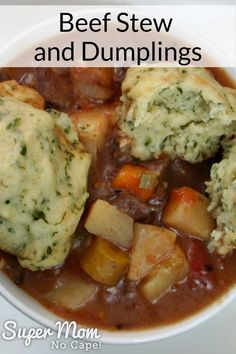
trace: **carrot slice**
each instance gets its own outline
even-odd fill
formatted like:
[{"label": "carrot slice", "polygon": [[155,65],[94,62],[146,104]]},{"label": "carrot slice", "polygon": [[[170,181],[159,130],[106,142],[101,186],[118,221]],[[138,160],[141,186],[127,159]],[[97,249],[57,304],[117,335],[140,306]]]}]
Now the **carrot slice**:
[{"label": "carrot slice", "polygon": [[135,195],[138,199],[144,202],[148,201],[152,196],[154,192],[158,182],[158,178],[159,174],[155,172],[149,170],[143,167],[134,165],[126,164],[119,171],[117,175],[114,179],[112,185],[114,189],[119,189],[128,191]]}]

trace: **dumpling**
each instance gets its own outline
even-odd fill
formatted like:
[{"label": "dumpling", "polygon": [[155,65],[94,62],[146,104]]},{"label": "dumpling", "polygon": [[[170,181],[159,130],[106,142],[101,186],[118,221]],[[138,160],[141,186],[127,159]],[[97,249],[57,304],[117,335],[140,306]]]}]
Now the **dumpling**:
[{"label": "dumpling", "polygon": [[79,142],[70,120],[66,114],[53,111],[47,112],[33,107],[14,98],[0,96],[0,157],[1,161],[0,176],[0,248],[16,256],[23,267],[33,270],[44,270],[61,264],[65,259],[72,245],[74,233],[81,217],[87,197],[87,178],[90,165],[90,156]]},{"label": "dumpling", "polygon": [[122,85],[122,93],[121,106],[119,112],[120,142],[121,148],[130,151],[133,156],[142,160],[146,160],[157,157],[163,152],[168,153],[172,158],[179,157],[192,163],[198,162],[213,156],[219,148],[221,137],[236,129],[236,98],[230,90],[221,86],[214,78],[210,72],[203,68],[156,68],[144,67],[142,68],[130,68],[127,73]]}]

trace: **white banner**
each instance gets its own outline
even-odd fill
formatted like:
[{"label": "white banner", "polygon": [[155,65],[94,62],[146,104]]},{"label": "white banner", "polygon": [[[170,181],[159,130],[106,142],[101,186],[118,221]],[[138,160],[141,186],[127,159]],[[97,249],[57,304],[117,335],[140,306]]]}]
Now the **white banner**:
[{"label": "white banner", "polygon": [[[99,66],[129,66],[133,65],[178,66],[236,67],[236,6],[128,6],[108,6],[3,6],[0,10],[0,30],[1,36],[11,31],[12,26],[20,23],[25,25],[19,29],[17,36],[6,37],[7,44],[1,37],[0,66],[24,67],[29,66],[65,67],[86,66],[94,67]],[[32,18],[36,18],[37,22],[32,27]]]}]

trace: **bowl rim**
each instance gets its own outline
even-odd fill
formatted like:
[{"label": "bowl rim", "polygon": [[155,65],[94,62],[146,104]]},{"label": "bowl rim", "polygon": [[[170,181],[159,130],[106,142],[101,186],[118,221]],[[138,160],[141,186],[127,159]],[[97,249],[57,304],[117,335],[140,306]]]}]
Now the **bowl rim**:
[{"label": "bowl rim", "polygon": [[[175,336],[188,331],[202,324],[221,311],[234,300],[236,299],[236,285],[229,288],[227,292],[223,294],[220,298],[216,299],[213,303],[194,314],[172,324],[152,328],[116,331],[111,331],[103,329],[99,329],[99,333],[103,344],[111,344],[122,345],[147,343],[164,339]],[[9,303],[27,317],[39,324],[56,332],[55,323],[58,321],[63,322],[67,320],[57,316],[46,308],[23,290],[19,288],[2,272],[0,275],[0,295]],[[78,323],[78,328],[90,328],[86,325],[82,325]],[[97,341],[94,339],[88,340],[92,342]]]}]

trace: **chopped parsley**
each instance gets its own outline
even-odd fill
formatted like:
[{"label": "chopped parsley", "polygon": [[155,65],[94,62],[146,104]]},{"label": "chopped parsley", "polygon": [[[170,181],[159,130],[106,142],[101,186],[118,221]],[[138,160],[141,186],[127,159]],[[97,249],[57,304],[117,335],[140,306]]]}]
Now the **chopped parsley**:
[{"label": "chopped parsley", "polygon": [[146,146],[150,145],[152,141],[151,137],[146,137],[145,140],[144,145]]},{"label": "chopped parsley", "polygon": [[178,92],[181,94],[183,94],[183,91],[181,87],[177,87]]},{"label": "chopped parsley", "polygon": [[50,255],[52,253],[52,249],[49,245],[47,248],[47,255]]},{"label": "chopped parsley", "polygon": [[47,223],[48,223],[46,219],[46,217],[45,213],[41,210],[35,210],[32,215],[34,221],[37,221],[41,219],[43,220]]},{"label": "chopped parsley", "polygon": [[20,154],[23,156],[25,156],[27,153],[27,147],[25,143],[22,143],[21,146]]},{"label": "chopped parsley", "polygon": [[68,126],[64,129],[64,131],[67,135],[70,131],[70,128],[72,127]]},{"label": "chopped parsley", "polygon": [[21,119],[22,118],[18,117],[16,118],[6,126],[6,128],[7,130],[15,128],[19,123],[20,123]]}]

